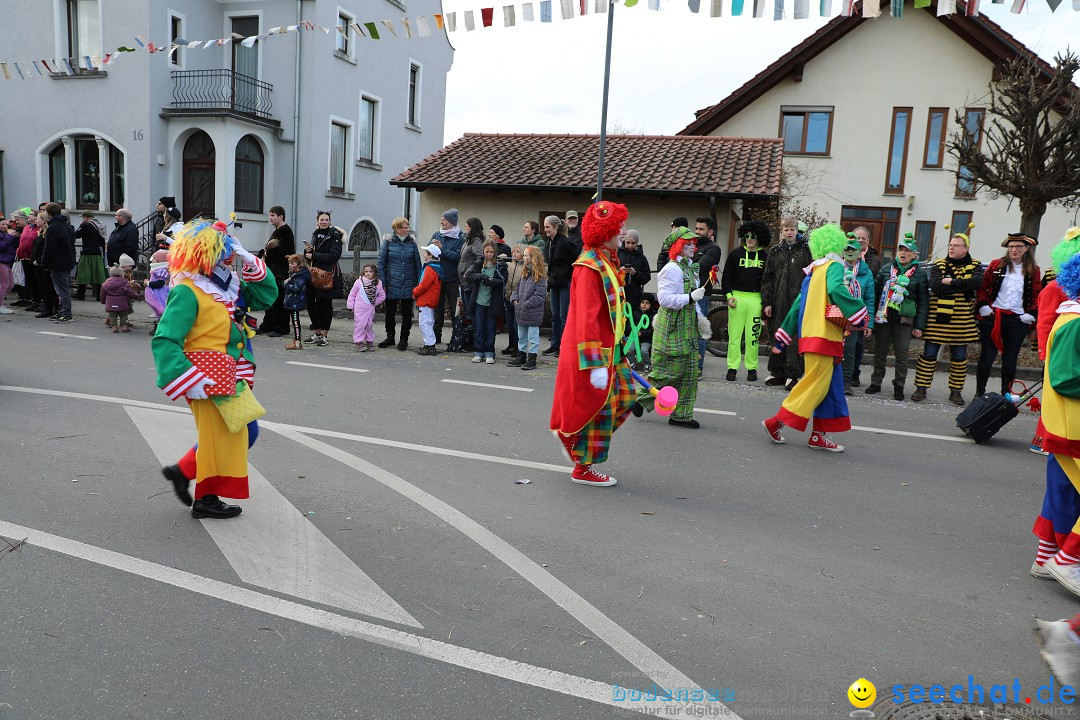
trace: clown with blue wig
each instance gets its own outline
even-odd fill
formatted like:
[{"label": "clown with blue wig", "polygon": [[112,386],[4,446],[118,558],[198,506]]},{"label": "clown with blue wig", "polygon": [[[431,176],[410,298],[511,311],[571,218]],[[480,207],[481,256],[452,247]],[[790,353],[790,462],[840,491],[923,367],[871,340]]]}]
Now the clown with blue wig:
[{"label": "clown with blue wig", "polygon": [[1075,255],[1061,265],[1056,281],[1066,299],[1058,307],[1055,321],[1047,339],[1042,402],[1043,449],[1049,453],[1046,475],[1046,488],[1042,509],[1032,529],[1039,542],[1036,560],[1031,569],[1031,575],[1042,578],[1053,578],[1075,594],[1080,595],[1080,321],[1080,255]]},{"label": "clown with blue wig", "polygon": [[[186,399],[194,417],[199,441],[175,464],[162,468],[166,479],[172,482],[177,495],[196,518],[230,518],[240,514],[242,508],[222,502],[221,498],[248,499],[247,454],[259,431],[255,420],[263,411],[250,392],[256,366],[249,338],[254,334],[245,310],[263,310],[271,306],[277,295],[277,284],[263,262],[244,249],[222,221],[193,220],[176,232],[167,258],[172,287],[151,344],[157,373],[157,383],[171,400]],[[243,263],[239,276],[230,268],[235,257]],[[189,481],[195,480],[194,498],[188,490]]]}]

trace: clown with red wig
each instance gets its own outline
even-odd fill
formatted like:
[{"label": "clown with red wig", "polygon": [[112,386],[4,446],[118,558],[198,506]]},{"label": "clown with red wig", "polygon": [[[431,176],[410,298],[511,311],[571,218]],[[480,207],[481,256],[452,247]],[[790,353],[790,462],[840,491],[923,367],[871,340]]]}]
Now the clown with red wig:
[{"label": "clown with red wig", "polygon": [[634,398],[631,370],[619,344],[626,327],[624,288],[616,249],[629,212],[624,205],[602,201],[592,205],[582,218],[581,233],[584,249],[574,264],[571,280],[569,310],[562,336],[550,425],[567,457],[575,465],[570,479],[577,484],[600,487],[616,485],[616,479],[596,470],[593,465],[606,461],[612,435],[629,414]]},{"label": "clown with red wig", "polygon": [[[157,373],[157,383],[171,400],[186,398],[195,421],[199,442],[176,463],[162,469],[183,504],[190,505],[193,518],[229,518],[240,514],[241,507],[224,503],[219,496],[237,499],[248,498],[247,452],[258,433],[257,422],[245,419],[238,422],[235,408],[239,405],[250,408],[250,385],[254,377],[254,358],[249,338],[253,333],[245,323],[245,307],[265,311],[277,297],[277,285],[264,262],[245,250],[224,223],[202,220],[189,223],[176,233],[168,257],[172,287],[151,344]],[[243,262],[239,278],[230,266],[235,256]],[[194,499],[188,490],[189,481],[196,480]],[[232,416],[226,419],[227,407],[232,409]]]},{"label": "clown with red wig", "polygon": [[[697,236],[686,227],[678,227],[667,238],[664,245],[669,247],[669,262],[659,271],[657,299],[660,306],[655,318],[651,354],[652,369],[649,380],[655,387],[672,386],[678,391],[678,402],[668,421],[670,425],[694,429],[701,426],[693,417],[698,377],[698,340],[711,338],[711,326],[697,304],[705,294],[705,286],[699,286],[699,266],[691,260],[697,250]],[[633,411],[636,416],[654,409],[655,398],[646,390],[640,390]]]}]

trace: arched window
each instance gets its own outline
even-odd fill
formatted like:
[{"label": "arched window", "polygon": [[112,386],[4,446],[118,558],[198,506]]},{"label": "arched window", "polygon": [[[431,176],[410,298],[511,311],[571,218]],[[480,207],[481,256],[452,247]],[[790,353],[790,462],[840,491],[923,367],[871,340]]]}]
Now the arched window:
[{"label": "arched window", "polygon": [[235,189],[234,204],[235,210],[241,212],[262,213],[263,205],[264,155],[258,142],[252,135],[247,135],[240,140],[236,147],[235,168]]},{"label": "arched window", "polygon": [[208,134],[201,130],[196,132],[187,140],[183,152],[183,217],[190,220],[199,217],[215,217],[215,182],[216,152],[214,144]]},{"label": "arched window", "polygon": [[362,220],[355,225],[350,235],[349,244],[349,249],[355,253],[360,252],[374,252],[378,251],[378,247],[379,239],[377,230],[371,222],[366,220]]}]

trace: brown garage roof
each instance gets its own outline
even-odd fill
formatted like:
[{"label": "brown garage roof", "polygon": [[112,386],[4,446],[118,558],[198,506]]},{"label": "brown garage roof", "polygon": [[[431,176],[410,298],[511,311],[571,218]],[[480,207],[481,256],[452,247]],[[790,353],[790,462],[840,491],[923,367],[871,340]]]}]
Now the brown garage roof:
[{"label": "brown garage roof", "polygon": [[[782,164],[782,143],[776,138],[756,138],[618,135],[607,137],[604,192],[663,195],[721,195],[727,197],[758,197],[779,195]],[[441,187],[464,189],[516,189],[596,192],[599,135],[511,134],[467,134],[390,180],[393,185],[422,189]]]}]

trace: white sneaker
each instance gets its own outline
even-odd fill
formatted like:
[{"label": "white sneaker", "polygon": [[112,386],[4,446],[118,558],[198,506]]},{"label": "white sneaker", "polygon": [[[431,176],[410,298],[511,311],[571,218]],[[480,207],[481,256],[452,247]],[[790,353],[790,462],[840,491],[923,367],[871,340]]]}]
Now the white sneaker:
[{"label": "white sneaker", "polygon": [[483,361],[487,364],[494,364],[495,362],[494,358],[488,357]]},{"label": "white sneaker", "polygon": [[480,356],[475,356],[471,359],[473,363],[478,363],[482,362],[483,358]]},{"label": "white sneaker", "polygon": [[14,311],[9,308],[4,306],[0,306],[0,314],[13,314]]},{"label": "white sneaker", "polygon": [[1080,565],[1075,564],[1067,565],[1060,565],[1056,563],[1056,558],[1052,558],[1043,564],[1043,568],[1055,579],[1067,589],[1077,595],[1080,595]]},{"label": "white sneaker", "polygon": [[1061,684],[1076,687],[1080,682],[1080,640],[1065,620],[1047,622],[1035,617],[1036,637],[1041,656],[1050,668],[1053,674]]},{"label": "white sneaker", "polygon": [[1041,565],[1034,561],[1029,571],[1030,575],[1036,578],[1043,579],[1053,579],[1053,576]]}]

